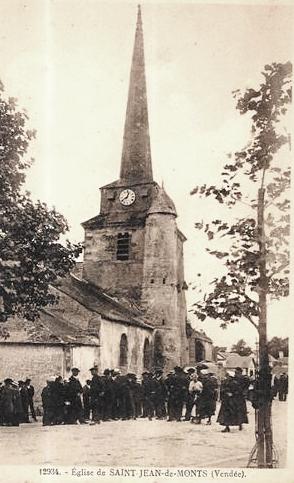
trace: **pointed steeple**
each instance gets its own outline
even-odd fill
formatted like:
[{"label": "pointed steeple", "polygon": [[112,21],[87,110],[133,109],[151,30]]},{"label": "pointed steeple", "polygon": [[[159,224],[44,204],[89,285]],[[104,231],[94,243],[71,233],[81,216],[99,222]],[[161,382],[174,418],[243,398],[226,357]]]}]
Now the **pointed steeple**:
[{"label": "pointed steeple", "polygon": [[135,39],[132,62],[125,124],[121,165],[120,178],[130,181],[144,182],[153,180],[150,145],[147,100],[146,87],[143,34],[141,14],[141,9],[139,4],[138,9]]}]

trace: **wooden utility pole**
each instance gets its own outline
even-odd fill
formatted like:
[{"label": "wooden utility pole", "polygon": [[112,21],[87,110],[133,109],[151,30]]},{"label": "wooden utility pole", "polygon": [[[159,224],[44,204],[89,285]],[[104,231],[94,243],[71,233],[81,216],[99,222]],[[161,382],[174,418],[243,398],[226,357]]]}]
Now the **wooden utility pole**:
[{"label": "wooden utility pole", "polygon": [[273,468],[273,453],[272,455],[273,442],[271,422],[271,375],[269,366],[269,362],[267,346],[267,299],[268,285],[266,269],[266,255],[265,232],[264,226],[265,190],[262,185],[258,192],[257,223],[259,251],[259,320],[258,330],[259,334],[259,406],[257,411],[258,425],[257,454],[258,468]]}]

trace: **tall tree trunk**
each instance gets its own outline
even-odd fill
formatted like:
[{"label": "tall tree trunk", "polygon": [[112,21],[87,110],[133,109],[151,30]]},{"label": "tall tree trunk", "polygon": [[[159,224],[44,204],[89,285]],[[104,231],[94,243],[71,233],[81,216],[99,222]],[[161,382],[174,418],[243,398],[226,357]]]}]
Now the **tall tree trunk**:
[{"label": "tall tree trunk", "polygon": [[266,250],[265,241],[264,218],[264,206],[265,188],[260,188],[258,192],[258,206],[257,210],[258,234],[259,251],[260,255],[259,266],[260,279],[259,284],[259,308],[260,312],[259,319],[259,373],[261,393],[260,394],[260,404],[258,412],[258,430],[257,453],[258,467],[262,468],[266,467],[270,468],[273,466],[272,455],[272,447],[273,441],[272,437],[271,416],[271,377],[269,367],[269,362],[267,346],[267,294],[268,288],[267,284],[266,263]]}]

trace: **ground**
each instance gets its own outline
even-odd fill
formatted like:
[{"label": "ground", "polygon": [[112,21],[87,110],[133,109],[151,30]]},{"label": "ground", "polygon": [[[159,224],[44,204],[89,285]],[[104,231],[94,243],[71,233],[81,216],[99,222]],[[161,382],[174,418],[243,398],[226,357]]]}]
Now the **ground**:
[{"label": "ground", "polygon": [[[254,412],[248,403],[249,413],[249,422],[241,433],[236,426],[230,433],[221,433],[221,427],[213,420],[212,426],[192,424],[185,422],[150,421],[146,420],[105,422],[94,426],[83,425],[44,427],[39,423],[24,424],[17,428],[0,427],[0,446],[1,464],[14,465],[60,466],[64,465],[81,467],[90,466],[100,467],[109,466],[129,467],[133,466],[158,467],[212,467],[221,468],[246,467],[249,454],[255,443],[254,430]],[[279,451],[280,467],[286,467],[287,402],[273,401],[273,424],[275,445]]]}]

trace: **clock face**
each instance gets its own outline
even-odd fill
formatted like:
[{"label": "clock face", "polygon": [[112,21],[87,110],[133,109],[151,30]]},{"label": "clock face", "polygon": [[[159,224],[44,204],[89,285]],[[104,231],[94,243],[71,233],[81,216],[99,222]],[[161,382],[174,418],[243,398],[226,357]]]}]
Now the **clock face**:
[{"label": "clock face", "polygon": [[120,203],[125,206],[128,206],[134,203],[136,197],[135,192],[130,189],[126,189],[122,191],[119,196]]}]

